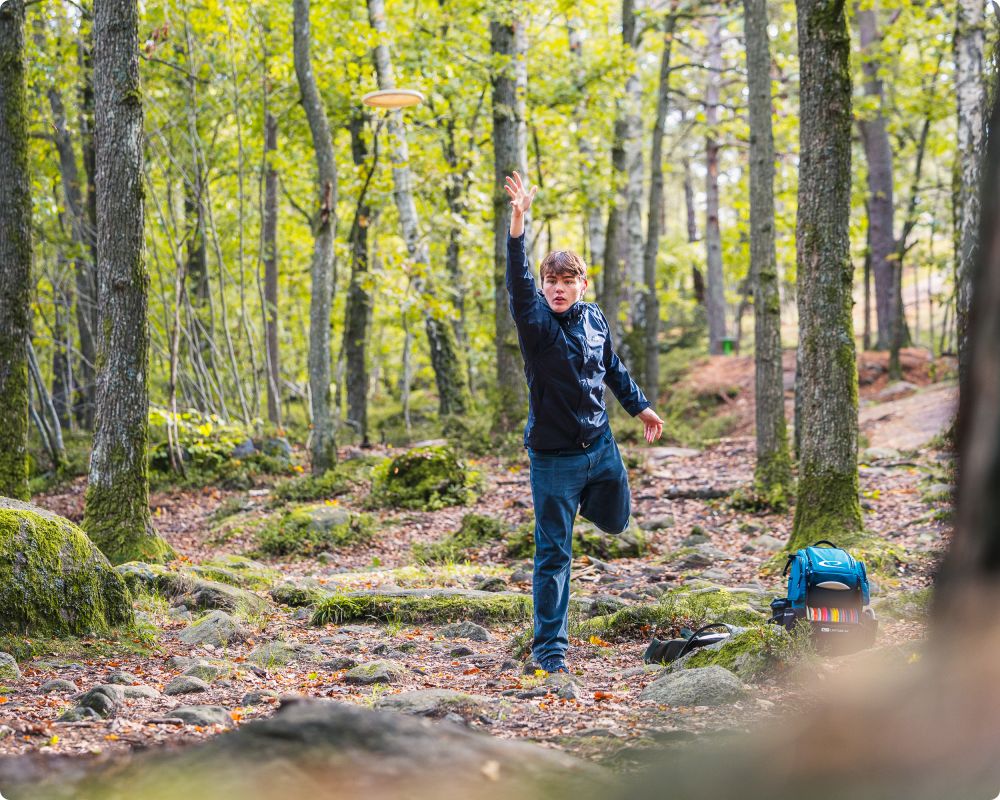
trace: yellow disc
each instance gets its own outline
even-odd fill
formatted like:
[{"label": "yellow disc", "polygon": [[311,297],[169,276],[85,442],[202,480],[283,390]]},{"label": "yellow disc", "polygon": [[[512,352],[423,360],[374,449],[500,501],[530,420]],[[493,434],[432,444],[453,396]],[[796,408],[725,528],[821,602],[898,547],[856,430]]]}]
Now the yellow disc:
[{"label": "yellow disc", "polygon": [[369,106],[388,109],[397,109],[417,105],[425,99],[423,94],[417,90],[403,89],[387,89],[370,92],[362,96],[362,102]]}]

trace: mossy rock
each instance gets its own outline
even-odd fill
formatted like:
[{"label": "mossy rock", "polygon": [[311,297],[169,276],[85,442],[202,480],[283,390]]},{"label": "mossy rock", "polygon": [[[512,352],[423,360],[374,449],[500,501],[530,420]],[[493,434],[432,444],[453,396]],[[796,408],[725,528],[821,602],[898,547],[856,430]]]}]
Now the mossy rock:
[{"label": "mossy rock", "polygon": [[226,554],[212,559],[194,567],[189,567],[188,571],[207,579],[255,590],[267,589],[282,578],[281,572],[262,563],[240,555]]},{"label": "mossy rock", "polygon": [[158,565],[139,562],[128,562],[115,568],[134,592],[141,590],[161,594],[175,602],[182,603],[192,609],[207,610],[222,610],[237,613],[244,616],[254,615],[266,612],[269,607],[267,600],[247,589],[204,578],[185,569],[179,571]]},{"label": "mossy rock", "polygon": [[808,638],[792,635],[777,625],[763,624],[737,633],[721,642],[694,650],[671,666],[671,670],[702,668],[709,666],[720,666],[735,674],[746,683],[757,682],[776,675],[801,658],[812,653]]},{"label": "mossy rock", "polygon": [[685,627],[694,629],[710,622],[723,622],[738,626],[758,625],[766,621],[767,615],[748,601],[748,594],[719,588],[692,590],[686,588],[667,592],[656,604],[625,607],[610,614],[598,616],[571,625],[570,635],[585,639],[594,634],[602,639],[617,641],[645,637],[654,632],[673,632]]},{"label": "mossy rock", "polygon": [[426,563],[447,563],[461,560],[470,551],[502,539],[509,528],[507,524],[497,518],[479,514],[471,513],[464,516],[459,530],[452,533],[437,542],[429,544],[414,544],[413,549],[414,559]]},{"label": "mossy rock", "polygon": [[320,475],[302,475],[276,484],[272,492],[272,504],[295,502],[306,502],[330,499],[347,493],[371,477],[372,468],[387,461],[385,457],[364,455],[339,462],[336,466]]},{"label": "mossy rock", "polygon": [[372,473],[373,482],[369,503],[375,507],[383,507],[434,510],[450,506],[466,505],[474,500],[480,483],[480,475],[469,468],[448,446],[429,446],[415,448],[375,468]]},{"label": "mossy rock", "polygon": [[273,587],[270,592],[271,597],[276,603],[294,608],[301,608],[317,604],[331,595],[331,591],[323,588],[313,578],[300,582],[286,582]]},{"label": "mossy rock", "polygon": [[0,632],[34,635],[79,635],[95,632],[106,632],[117,626],[134,624],[132,599],[124,581],[80,528],[64,518],[28,503],[0,497]]},{"label": "mossy rock", "polygon": [[532,617],[532,598],[528,595],[506,592],[482,592],[471,590],[421,589],[386,592],[355,592],[333,595],[320,602],[312,619],[314,625],[360,621],[374,622],[435,623],[469,620],[476,622],[528,621]]},{"label": "mossy rock", "polygon": [[258,549],[263,553],[274,556],[311,556],[324,551],[369,541],[374,534],[374,521],[370,515],[353,513],[339,506],[324,504],[316,504],[293,509],[284,513],[277,519],[269,521],[257,532]]},{"label": "mossy rock", "polygon": [[[574,526],[572,547],[573,557],[592,556],[604,560],[641,557],[646,552],[646,540],[642,531],[633,523],[628,530],[620,534],[607,534],[591,523],[581,518],[577,520]],[[521,525],[507,540],[507,555],[512,558],[531,558],[534,553],[534,522]]]}]

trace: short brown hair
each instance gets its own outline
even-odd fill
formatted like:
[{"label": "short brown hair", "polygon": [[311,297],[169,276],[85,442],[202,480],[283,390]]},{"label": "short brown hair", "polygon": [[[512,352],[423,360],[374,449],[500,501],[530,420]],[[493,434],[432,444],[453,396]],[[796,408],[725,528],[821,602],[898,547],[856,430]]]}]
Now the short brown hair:
[{"label": "short brown hair", "polygon": [[571,274],[583,279],[587,280],[587,272],[586,265],[582,258],[574,252],[566,250],[557,250],[549,253],[543,260],[540,267],[540,274],[543,282],[547,274],[553,274],[557,276]]}]

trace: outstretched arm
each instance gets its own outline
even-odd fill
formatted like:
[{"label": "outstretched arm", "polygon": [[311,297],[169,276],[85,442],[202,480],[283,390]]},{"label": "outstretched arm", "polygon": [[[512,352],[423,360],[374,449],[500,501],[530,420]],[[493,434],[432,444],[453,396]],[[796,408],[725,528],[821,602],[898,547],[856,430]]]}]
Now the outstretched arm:
[{"label": "outstretched arm", "polygon": [[613,348],[610,327],[605,319],[605,323],[608,327],[604,349],[605,382],[626,411],[644,423],[644,438],[650,443],[660,438],[662,433],[663,421],[651,407],[651,403],[631,377]]},{"label": "outstretched arm", "polygon": [[512,210],[510,232],[507,243],[506,285],[510,302],[510,312],[526,344],[531,345],[540,330],[542,316],[536,286],[524,244],[524,217],[537,191],[537,186],[526,190],[518,173],[514,171],[513,176],[507,176],[504,188],[510,196]]},{"label": "outstretched arm", "polygon": [[510,237],[515,238],[522,236],[524,232],[524,218],[532,203],[538,189],[537,185],[530,188],[526,188],[518,172],[514,171],[512,176],[507,176],[504,187],[511,199],[512,210],[510,228]]}]

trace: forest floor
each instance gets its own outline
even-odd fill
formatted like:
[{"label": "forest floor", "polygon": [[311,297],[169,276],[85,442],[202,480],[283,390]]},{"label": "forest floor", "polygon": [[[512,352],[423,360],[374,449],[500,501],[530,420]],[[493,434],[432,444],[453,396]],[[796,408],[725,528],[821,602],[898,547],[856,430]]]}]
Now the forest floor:
[{"label": "forest floor", "polygon": [[[626,635],[611,643],[600,638],[572,639],[567,659],[575,678],[574,688],[559,695],[547,693],[544,676],[524,675],[511,643],[526,630],[526,623],[483,623],[492,636],[488,641],[452,641],[439,635],[440,624],[311,624],[309,611],[274,604],[256,617],[250,639],[221,648],[188,646],[176,637],[193,619],[188,610],[149,602],[141,610],[156,631],[148,641],[87,640],[39,654],[21,665],[23,677],[16,686],[0,689],[0,722],[17,734],[0,739],[0,753],[49,752],[102,758],[124,751],[203,739],[272,712],[282,695],[309,695],[375,707],[398,692],[431,688],[457,690],[478,697],[491,711],[468,716],[466,724],[503,738],[525,738],[619,768],[627,768],[646,746],[685,745],[713,733],[746,731],[808,702],[809,686],[857,657],[814,659],[795,676],[775,675],[754,685],[747,699],[723,706],[669,707],[639,699],[660,670],[642,665],[649,631]],[[648,547],[643,557],[596,561],[583,557],[573,562],[573,596],[611,596],[628,606],[649,604],[671,587],[698,580],[726,588],[745,587],[769,597],[785,595],[783,578],[763,570],[789,536],[793,514],[736,509],[725,496],[699,500],[697,495],[724,495],[751,482],[755,443],[744,421],[751,420],[752,359],[706,360],[686,379],[702,387],[740,385],[721,405],[738,406],[735,433],[701,450],[622,443],[631,474],[634,517],[646,532]],[[896,576],[876,579],[875,605],[881,619],[877,648],[917,645],[927,631],[921,603],[911,602],[929,585],[950,535],[950,454],[939,446],[954,413],[957,391],[953,382],[933,382],[935,367],[911,353],[904,362],[908,384],[888,386],[881,378],[865,381],[866,358],[878,367],[879,354],[865,354],[861,361],[863,447],[860,475],[866,529],[898,547],[902,556]],[[464,564],[415,565],[412,545],[432,543],[459,528],[463,515],[473,511],[518,525],[532,520],[526,455],[471,459],[486,485],[475,504],[432,511],[379,511],[375,537],[322,559],[257,559],[280,571],[285,580],[342,591],[441,588],[470,589],[497,577],[506,591],[530,593],[530,560],[508,558],[500,542],[470,551]],[[273,513],[267,484],[248,491],[206,489],[153,493],[155,524],[186,566],[253,550],[255,523]],[[38,687],[54,678],[70,680],[79,692],[108,681],[112,673],[126,673],[117,680],[151,687],[148,697],[131,698],[113,719],[57,722],[73,704],[73,688],[43,694]],[[229,665],[227,670],[197,695],[162,695],[191,656]],[[350,664],[392,659],[404,668],[390,685],[358,686],[344,681]],[[83,480],[33,500],[78,522],[82,516]],[[169,715],[174,707],[193,703],[224,707],[230,716],[227,724],[183,725]],[[717,549],[714,563],[684,570],[675,562],[678,549],[704,539]],[[254,648],[277,639],[312,657],[270,664],[253,659]],[[363,508],[367,485],[329,503],[355,511]],[[625,422],[617,423],[620,439],[630,439]]]}]

